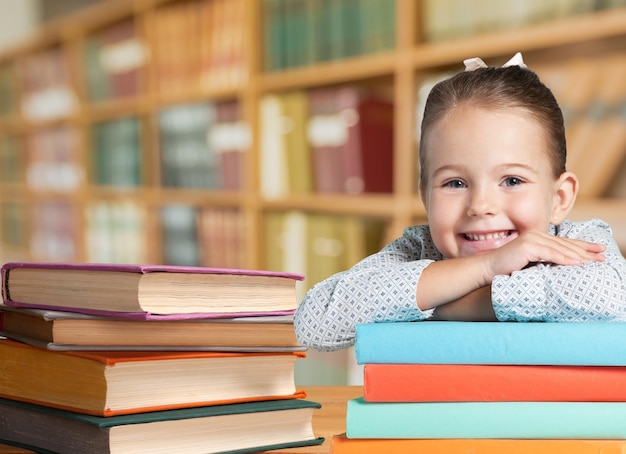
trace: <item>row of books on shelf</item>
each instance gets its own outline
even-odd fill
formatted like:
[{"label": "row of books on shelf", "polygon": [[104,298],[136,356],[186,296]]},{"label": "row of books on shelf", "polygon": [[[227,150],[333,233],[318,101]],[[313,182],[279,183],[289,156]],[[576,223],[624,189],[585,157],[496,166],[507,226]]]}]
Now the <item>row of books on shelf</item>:
[{"label": "row of books on shelf", "polygon": [[387,223],[379,219],[354,216],[340,216],[324,214],[304,213],[297,210],[287,212],[268,212],[265,217],[265,260],[266,268],[281,271],[293,270],[308,277],[298,289],[300,298],[304,296],[304,292],[314,284],[323,280],[331,275],[349,268],[361,259],[379,250],[388,239]]},{"label": "row of books on shelf", "polygon": [[187,2],[172,2],[157,9],[153,24],[155,59],[155,71],[161,93],[187,93],[190,89],[229,89],[243,87],[247,81],[248,70],[246,34],[247,30],[244,0],[195,0]]},{"label": "row of books on shelf", "polygon": [[[153,213],[140,201],[128,199],[92,201],[84,210],[67,202],[40,202],[30,206],[8,203],[0,204],[0,228],[3,244],[26,248],[34,259],[45,261],[74,261],[84,243],[86,261],[109,263],[144,263],[152,257],[148,239],[161,238],[163,242],[162,252],[164,261],[171,264],[239,268],[245,263],[244,220],[240,210],[230,208],[194,207],[186,205],[164,205],[158,212]],[[152,214],[158,216],[157,224],[152,224],[149,219]],[[84,233],[79,234],[82,217]]]},{"label": "row of books on shelf", "polygon": [[[85,82],[86,99],[95,102],[136,96],[147,91],[147,70],[153,66],[160,94],[187,92],[193,89],[221,89],[242,87],[247,79],[247,66],[245,52],[245,22],[243,0],[196,0],[184,2],[173,2],[158,8],[147,23],[152,41],[146,39],[134,17],[122,20],[87,34],[81,47],[84,57],[77,60],[83,63],[79,75]],[[15,64],[5,63],[0,70],[0,113],[4,115],[16,114],[18,109],[24,117],[32,121],[45,121],[68,117],[75,113],[78,107],[78,92],[75,75],[71,73],[71,59],[69,47],[62,43],[17,58]]]},{"label": "row of books on shelf", "polygon": [[79,106],[77,93],[71,83],[72,78],[69,63],[69,49],[57,46],[39,52],[26,55],[18,60],[15,75],[17,79],[16,85],[19,98],[18,104],[22,115],[31,121],[49,121],[69,117],[77,111]]},{"label": "row of books on shelf", "polygon": [[[246,48],[246,20],[243,0],[195,0],[183,2],[172,2],[158,7],[147,23],[151,37],[145,40],[135,19],[126,19],[87,34],[84,40],[83,70],[88,99],[95,102],[138,95],[146,89],[147,71],[152,70],[156,76],[159,93],[167,95],[187,92],[191,90],[237,88],[245,85],[248,75]],[[266,69],[270,71],[392,49],[395,42],[395,2],[386,0],[335,0],[331,1],[289,0],[265,0],[262,5],[263,52]],[[0,104],[0,112],[4,114],[15,113],[17,103],[9,92],[12,87],[19,86],[21,95],[21,112],[27,119],[40,121],[66,117],[77,111],[77,97],[69,67],[70,60],[64,47],[56,46],[19,59],[16,72],[7,64],[0,72],[0,93],[5,93]]]},{"label": "row of books on shelf", "polygon": [[301,0],[264,0],[262,21],[264,66],[266,71],[274,71],[379,52],[393,49],[395,45],[396,12],[395,1],[383,0],[323,0],[319,1]]},{"label": "row of books on shelf", "polygon": [[393,189],[394,123],[394,105],[383,94],[357,86],[342,86],[335,88],[321,88],[308,91],[301,90],[264,96],[259,103],[260,118],[261,190],[266,197],[271,198],[293,194],[312,193],[390,193]]},{"label": "row of books on shelf", "polygon": [[149,59],[148,51],[135,23],[132,19],[127,19],[108,26],[85,37],[84,48],[84,55],[85,77],[88,99],[92,101],[102,101],[136,96],[145,91],[140,84],[145,83],[145,67]]},{"label": "row of books on shelf", "polygon": [[233,190],[241,189],[242,183],[243,154],[250,145],[249,129],[240,119],[239,105],[236,101],[198,104],[175,107],[162,111],[159,117],[160,144],[162,160],[162,185],[172,187],[194,187]]},{"label": "row of books on shelf", "polygon": [[[154,70],[159,92],[165,94],[188,92],[194,89],[238,88],[245,85],[248,75],[248,67],[245,37],[247,27],[243,0],[194,0],[185,2],[171,2],[157,7],[146,22],[149,35],[147,40],[134,18],[122,20],[87,34],[81,47],[84,53],[82,73],[89,101],[98,101],[136,95],[147,88],[147,70]],[[265,0],[262,4],[262,45],[265,70],[272,71],[393,49],[395,45],[396,1],[382,0]],[[569,0],[558,2],[517,1],[506,6],[496,1],[482,1],[477,4],[464,0],[426,1],[423,10],[418,12],[418,19],[422,26],[425,41],[438,41],[520,26],[610,8],[624,7],[624,0]],[[15,113],[18,104],[24,117],[35,121],[50,120],[70,116],[78,110],[78,97],[70,67],[69,51],[62,44],[17,58],[15,69],[7,62],[0,69],[0,114]],[[19,103],[15,98],[14,92],[20,93]]]},{"label": "row of books on shelf", "polygon": [[363,365],[363,396],[347,402],[346,432],[333,438],[332,453],[419,452],[474,452],[483,454],[509,452],[562,452],[573,453],[622,452],[626,444],[626,431],[621,423],[626,413],[625,325],[618,323],[540,323],[490,322],[478,323],[428,321],[424,322],[377,323],[357,325],[355,350],[357,362]]},{"label": "row of books on shelf", "polygon": [[[270,198],[306,193],[390,193],[393,189],[394,124],[393,105],[383,86],[367,89],[356,84],[268,94],[261,99],[258,106],[260,122],[258,145],[260,156],[261,189],[264,196]],[[626,59],[618,53],[551,64],[543,62],[531,63],[531,67],[553,91],[564,112],[568,145],[568,166],[581,179],[581,196],[618,196],[615,183],[626,148],[626,136],[623,122],[626,94],[622,80]],[[147,159],[141,139],[142,122],[136,117],[126,117],[92,125],[90,150],[87,157],[91,170],[87,171],[80,162],[78,133],[70,127],[60,126],[29,134],[22,140],[16,136],[5,135],[0,140],[0,177],[3,182],[25,182],[35,190],[70,191],[84,183],[86,173],[96,185],[139,186],[148,178],[146,167]],[[182,105],[162,109],[158,116],[160,177],[162,186],[236,190],[243,188],[242,171],[247,150],[252,146],[249,126],[242,121],[239,102],[233,100]],[[445,71],[420,81],[416,102],[416,132],[417,136],[426,97],[435,82],[451,75]],[[603,158],[596,160],[590,149],[602,150]]]},{"label": "row of books on shelf", "polygon": [[[357,86],[297,91],[266,96],[260,103],[260,134],[262,191],[268,197],[314,192],[325,193],[390,193],[393,188],[393,157],[394,137],[393,104],[384,96]],[[142,150],[140,118],[125,117],[95,124],[91,128],[91,150],[88,154],[90,173],[83,169],[79,155],[78,131],[70,127],[63,126],[47,129],[28,135],[23,143],[10,136],[2,137],[0,158],[3,164],[2,182],[20,182],[19,175],[23,175],[28,185],[38,191],[71,191],[83,183],[87,172],[93,184],[121,187],[137,187],[144,181],[145,154]],[[239,103],[235,101],[183,105],[163,109],[158,118],[161,173],[161,184],[165,187],[185,187],[230,190],[241,190],[244,154],[251,144],[249,128],[241,120]]]},{"label": "row of books on shelf", "polygon": [[29,262],[9,262],[2,267],[3,299],[2,318],[0,397],[0,441],[44,452],[92,452],[97,453],[132,452],[248,452],[323,443],[323,439],[315,436],[312,426],[313,413],[321,404],[305,400],[306,394],[295,386],[294,366],[307,355],[295,338],[292,316],[296,306],[295,283],[304,277],[298,274],[242,269]]},{"label": "row of books on shelf", "polygon": [[[177,204],[166,204],[154,212],[140,201],[128,199],[94,201],[83,209],[66,202],[42,202],[27,206],[9,203],[0,204],[0,228],[2,243],[30,250],[32,258],[42,261],[77,261],[77,255],[84,246],[86,261],[108,263],[143,263],[157,260],[153,254],[158,253],[149,241],[160,238],[163,263],[175,265],[190,265],[212,267],[243,268],[246,261],[245,217],[239,209]],[[279,212],[267,212],[264,220],[266,256],[266,268],[279,271],[296,270],[308,276],[307,285],[349,267],[362,258],[378,250],[387,239],[386,221],[380,219],[308,213],[297,211]]]},{"label": "row of books on shelf", "polygon": [[[21,140],[14,136],[0,137],[0,161],[2,165],[1,181],[18,183],[24,181],[31,188],[37,191],[71,192],[84,184],[88,172],[92,184],[121,187],[138,187],[145,181],[144,172],[146,160],[141,138],[141,120],[136,117],[123,117],[91,125],[90,150],[88,154],[89,172],[82,163],[78,129],[68,126],[60,126],[43,129],[27,135]],[[234,100],[221,102],[185,105],[164,109],[159,116],[159,147],[161,155],[161,184],[166,187],[187,187],[229,190],[239,190],[242,185],[243,154],[250,144],[249,128],[240,120],[239,103]]]},{"label": "row of books on shelf", "polygon": [[511,2],[503,3],[496,0],[483,0],[476,2],[469,0],[429,0],[424,3],[424,8],[421,22],[424,28],[424,40],[432,42],[457,39],[470,36],[507,30],[601,10],[626,6],[626,2],[622,0],[566,0],[555,2],[531,1],[518,0]]},{"label": "row of books on shelf", "polygon": [[246,261],[245,219],[243,214],[237,209],[204,207],[199,208],[183,205],[169,205],[161,209],[163,249],[163,255],[166,263],[179,265],[200,264],[204,266],[217,266],[233,268],[241,268]]}]

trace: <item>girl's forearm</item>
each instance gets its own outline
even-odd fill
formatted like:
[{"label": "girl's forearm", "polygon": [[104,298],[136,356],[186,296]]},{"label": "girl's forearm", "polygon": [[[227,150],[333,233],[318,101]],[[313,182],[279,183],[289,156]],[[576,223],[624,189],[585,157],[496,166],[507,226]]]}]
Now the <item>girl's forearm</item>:
[{"label": "girl's forearm", "polygon": [[483,262],[479,256],[474,256],[445,260],[432,263],[424,269],[417,284],[416,293],[417,306],[423,311],[456,301],[475,291],[491,284],[491,280],[484,269]]},{"label": "girl's forearm", "polygon": [[491,301],[491,286],[485,286],[466,295],[452,302],[438,306],[435,310],[434,314],[434,318],[439,320],[458,321],[496,321],[497,319]]}]

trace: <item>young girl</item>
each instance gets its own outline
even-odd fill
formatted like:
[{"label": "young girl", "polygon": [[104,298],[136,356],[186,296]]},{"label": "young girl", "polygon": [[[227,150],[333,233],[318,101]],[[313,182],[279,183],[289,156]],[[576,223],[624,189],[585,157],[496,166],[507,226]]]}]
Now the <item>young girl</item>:
[{"label": "young girl", "polygon": [[402,236],[348,270],[332,276],[314,286],[299,306],[294,320],[297,337],[303,345],[322,351],[335,350],[353,345],[356,323],[423,320],[432,318],[443,320],[572,322],[577,321],[626,321],[626,262],[612,236],[609,225],[598,219],[575,223],[565,219],[574,204],[578,189],[577,176],[565,170],[566,148],[562,113],[552,93],[523,63],[519,54],[502,68],[486,67],[480,59],[466,60],[466,71],[436,85],[428,96],[421,127],[420,156],[420,189],[429,224],[407,228]]}]

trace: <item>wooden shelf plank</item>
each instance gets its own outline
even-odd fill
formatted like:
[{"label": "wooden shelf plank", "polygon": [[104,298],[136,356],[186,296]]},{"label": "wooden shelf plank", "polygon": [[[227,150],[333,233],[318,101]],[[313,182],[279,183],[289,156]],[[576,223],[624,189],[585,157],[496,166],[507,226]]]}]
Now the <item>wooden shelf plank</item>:
[{"label": "wooden shelf plank", "polygon": [[308,195],[294,195],[279,199],[265,200],[261,203],[265,211],[278,210],[298,210],[310,212],[321,212],[325,213],[379,217],[393,217],[399,209],[405,210],[409,216],[423,216],[425,212],[422,204],[418,197],[411,198],[408,203],[392,195],[380,195],[368,194],[364,195],[320,194],[312,194]]},{"label": "wooden shelf plank", "polygon": [[513,49],[524,51],[539,50],[622,36],[626,33],[626,8],[617,8],[555,20],[516,29],[466,37],[439,43],[424,43],[417,46],[413,51],[413,64],[416,70],[436,68],[443,65],[458,65],[461,69],[463,59],[474,56],[489,58],[511,53]]},{"label": "wooden shelf plank", "polygon": [[299,88],[309,88],[317,86],[352,82],[360,80],[393,75],[396,62],[396,53],[394,51],[351,58],[345,60],[322,63],[310,66],[263,74],[259,75],[259,89],[264,92],[285,90]]}]

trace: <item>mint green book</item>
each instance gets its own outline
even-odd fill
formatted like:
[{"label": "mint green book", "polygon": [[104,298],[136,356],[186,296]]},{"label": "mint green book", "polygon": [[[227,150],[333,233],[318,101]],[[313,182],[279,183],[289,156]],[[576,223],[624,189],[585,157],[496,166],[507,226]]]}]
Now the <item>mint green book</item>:
[{"label": "mint green book", "polygon": [[28,447],[37,451],[45,450],[60,453],[126,453],[133,452],[202,454],[210,452],[242,453],[321,444],[324,438],[315,437],[312,428],[312,417],[314,410],[321,407],[319,403],[298,399],[275,400],[174,410],[106,417],[101,417],[67,411],[0,398],[0,440],[15,445]]},{"label": "mint green book", "polygon": [[451,439],[626,439],[626,402],[447,402],[413,403],[377,403],[365,402],[362,397],[347,402],[346,433],[349,438],[436,439],[442,438]]}]

